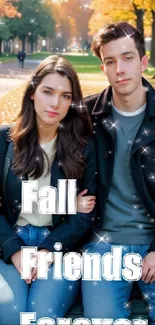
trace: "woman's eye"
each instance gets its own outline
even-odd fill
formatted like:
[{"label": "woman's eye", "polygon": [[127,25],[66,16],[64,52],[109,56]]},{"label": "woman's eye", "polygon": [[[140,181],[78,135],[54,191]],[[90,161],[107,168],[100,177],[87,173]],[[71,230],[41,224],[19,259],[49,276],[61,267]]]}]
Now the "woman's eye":
[{"label": "woman's eye", "polygon": [[44,94],[50,95],[51,93],[52,95],[51,91],[47,90],[44,90]]},{"label": "woman's eye", "polygon": [[67,95],[64,95],[64,98],[69,100],[70,98],[71,100],[71,96]]}]

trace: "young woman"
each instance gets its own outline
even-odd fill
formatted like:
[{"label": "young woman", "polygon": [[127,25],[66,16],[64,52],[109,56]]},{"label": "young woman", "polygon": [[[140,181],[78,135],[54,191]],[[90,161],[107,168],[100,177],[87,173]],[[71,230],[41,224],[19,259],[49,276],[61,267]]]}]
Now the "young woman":
[{"label": "young woman", "polygon": [[[91,125],[87,110],[83,102],[82,94],[77,75],[68,61],[62,57],[50,56],[45,59],[37,68],[27,86],[24,96],[21,110],[16,121],[11,127],[0,127],[0,195],[1,199],[0,212],[0,245],[1,249],[0,272],[0,325],[20,324],[20,312],[36,312],[36,319],[43,317],[55,318],[64,316],[68,309],[75,299],[79,284],[78,281],[58,280],[53,280],[53,268],[54,262],[51,262],[48,273],[48,280],[37,279],[37,266],[32,269],[31,279],[27,280],[21,279],[21,247],[26,245],[31,246],[37,246],[39,251],[54,252],[56,248],[54,243],[59,242],[63,253],[73,250],[93,225],[95,215],[95,211],[90,212],[94,204],[96,185],[96,166],[94,144],[91,135]],[[85,213],[79,212],[83,210],[80,206],[76,215],[40,214],[37,202],[33,202],[32,213],[23,213],[21,207],[22,203],[21,192],[23,180],[38,180],[38,191],[41,187],[50,185],[56,187],[59,179],[77,179],[77,194],[81,191],[91,196]],[[80,194],[80,204],[83,195]]]}]

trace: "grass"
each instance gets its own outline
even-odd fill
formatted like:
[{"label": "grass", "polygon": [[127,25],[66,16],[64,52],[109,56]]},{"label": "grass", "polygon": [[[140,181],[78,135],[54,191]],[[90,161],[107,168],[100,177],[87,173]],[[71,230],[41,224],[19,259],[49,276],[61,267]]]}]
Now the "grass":
[{"label": "grass", "polygon": [[0,62],[5,63],[11,62],[17,60],[17,55],[15,54],[11,54],[5,53],[7,54],[0,54]]},{"label": "grass", "polygon": [[147,70],[145,72],[146,77],[147,76],[151,76],[155,75],[155,67],[154,67],[150,64],[149,63]]},{"label": "grass", "polygon": [[[76,55],[72,54],[74,55],[62,55],[67,59],[68,59],[78,73],[96,73],[100,72],[100,63],[99,59],[92,55],[91,54],[87,55]],[[37,53],[31,54],[27,56],[28,59],[37,60],[42,60],[53,53],[49,52],[40,52],[42,53]]]},{"label": "grass", "polygon": [[[77,72],[78,73],[96,73],[100,72],[100,63],[99,59],[94,56],[90,54],[88,56],[82,55],[64,55],[65,58],[69,60]],[[46,58],[48,56],[53,54],[50,52],[39,52],[41,53],[37,53],[29,54],[27,55],[26,59],[31,60],[42,60]],[[6,63],[17,60],[17,55],[13,54],[2,54],[4,55],[0,55],[0,62],[2,63]]]}]

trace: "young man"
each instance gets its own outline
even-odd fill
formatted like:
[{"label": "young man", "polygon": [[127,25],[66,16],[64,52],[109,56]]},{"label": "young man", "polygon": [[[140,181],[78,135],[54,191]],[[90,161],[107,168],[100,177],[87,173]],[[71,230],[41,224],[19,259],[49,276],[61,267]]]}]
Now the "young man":
[{"label": "young man", "polygon": [[[89,243],[85,247],[89,253],[97,252],[102,255],[111,251],[112,246],[122,245],[122,255],[129,253],[139,253],[142,257],[142,276],[138,283],[141,290],[148,303],[149,316],[151,320],[151,324],[155,324],[155,219],[155,92],[151,85],[141,76],[148,64],[148,60],[145,54],[144,41],[138,31],[126,22],[108,25],[97,33],[92,42],[92,50],[102,61],[101,66],[111,85],[100,94],[88,97],[85,102],[92,114],[98,161],[98,177],[99,183],[98,204],[99,208],[98,219],[98,224]],[[82,281],[82,286],[84,310],[84,315],[89,318],[130,318],[130,307],[128,302],[133,282],[125,281],[122,277],[121,281],[105,281],[102,276],[102,281],[95,282],[89,281]]]}]

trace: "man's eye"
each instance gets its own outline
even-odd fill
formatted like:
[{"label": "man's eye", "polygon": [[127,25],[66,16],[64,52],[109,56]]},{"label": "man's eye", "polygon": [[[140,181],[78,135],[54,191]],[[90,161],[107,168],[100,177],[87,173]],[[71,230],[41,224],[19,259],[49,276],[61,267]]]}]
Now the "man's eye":
[{"label": "man's eye", "polygon": [[113,63],[113,61],[110,61],[106,62],[106,65],[112,65]]},{"label": "man's eye", "polygon": [[132,60],[134,58],[131,56],[127,56],[126,59],[128,60]]}]

